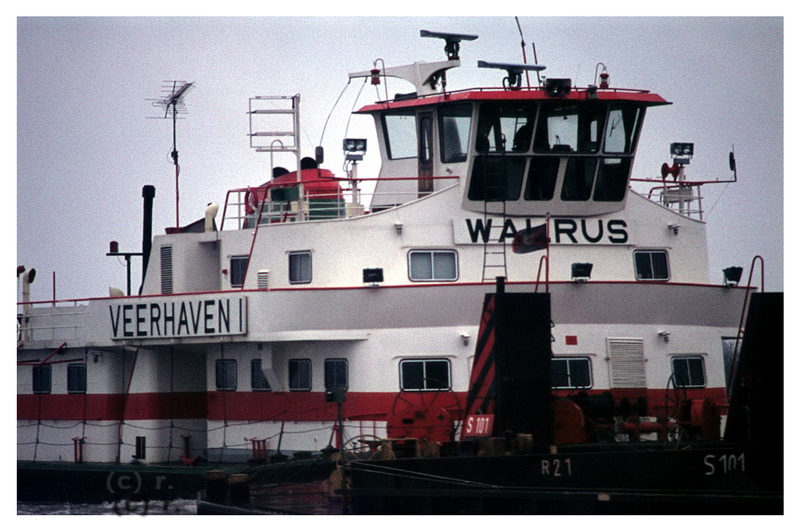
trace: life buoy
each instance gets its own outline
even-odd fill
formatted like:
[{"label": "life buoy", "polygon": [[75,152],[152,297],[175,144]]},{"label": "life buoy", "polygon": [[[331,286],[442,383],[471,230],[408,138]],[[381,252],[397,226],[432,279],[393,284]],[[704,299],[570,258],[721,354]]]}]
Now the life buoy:
[{"label": "life buoy", "polygon": [[255,213],[258,206],[258,199],[256,193],[253,189],[249,189],[246,193],[244,202],[245,210],[248,215]]}]

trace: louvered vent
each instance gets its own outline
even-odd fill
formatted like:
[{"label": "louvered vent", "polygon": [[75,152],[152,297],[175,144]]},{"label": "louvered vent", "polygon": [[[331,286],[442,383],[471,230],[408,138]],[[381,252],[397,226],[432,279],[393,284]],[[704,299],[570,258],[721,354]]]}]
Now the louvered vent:
[{"label": "louvered vent", "polygon": [[269,289],[269,270],[259,270],[257,273],[257,287],[260,289]]},{"label": "louvered vent", "polygon": [[161,294],[173,294],[173,279],[172,256],[172,246],[162,246],[160,249],[161,284]]},{"label": "louvered vent", "polygon": [[646,383],[643,344],[643,339],[614,339],[608,338],[607,345],[610,360],[611,382],[611,388],[646,388]]}]

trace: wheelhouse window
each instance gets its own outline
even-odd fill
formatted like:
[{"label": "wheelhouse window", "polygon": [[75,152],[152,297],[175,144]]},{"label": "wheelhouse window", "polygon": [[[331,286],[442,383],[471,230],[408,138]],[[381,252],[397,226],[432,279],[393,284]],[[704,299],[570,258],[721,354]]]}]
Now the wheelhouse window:
[{"label": "wheelhouse window", "polygon": [[439,113],[439,125],[441,152],[441,160],[445,163],[463,162],[467,160],[467,148],[469,145],[469,138],[471,123],[472,109],[472,105],[459,105],[442,107]]},{"label": "wheelhouse window", "polygon": [[409,276],[410,280],[420,282],[445,281],[454,281],[458,279],[457,253],[451,250],[417,250],[409,252],[408,256]]},{"label": "wheelhouse window", "polygon": [[32,367],[32,383],[33,393],[38,394],[47,394],[51,393],[52,381],[52,371],[50,365],[37,365]]},{"label": "wheelhouse window", "polygon": [[235,359],[218,359],[215,364],[215,381],[216,389],[220,391],[235,391],[237,388],[237,364]]},{"label": "wheelhouse window", "polygon": [[594,201],[622,201],[625,197],[632,158],[601,158],[597,174],[593,198]]},{"label": "wheelhouse window", "polygon": [[641,117],[641,107],[622,103],[613,103],[609,110],[608,125],[606,129],[604,144],[604,153],[632,154],[635,143],[635,136]]},{"label": "wheelhouse window", "polygon": [[496,153],[509,151],[519,153],[523,153],[529,151],[533,130],[533,126],[536,115],[536,104],[516,104],[512,102],[506,102],[501,104],[493,103],[483,103],[480,111],[476,139],[476,151],[480,153],[492,152]]},{"label": "wheelhouse window", "polygon": [[669,272],[667,252],[663,250],[636,250],[634,254],[635,272],[637,280],[654,281],[665,281],[669,280]]},{"label": "wheelhouse window", "polygon": [[468,194],[469,200],[486,201],[517,201],[520,196],[526,161],[526,157],[516,157],[501,155],[479,155],[475,160]]},{"label": "wheelhouse window", "polygon": [[251,389],[254,391],[270,391],[272,390],[262,366],[262,359],[251,359]]},{"label": "wheelhouse window", "polygon": [[303,251],[299,252],[293,252],[289,253],[289,281],[293,284],[297,284],[310,283],[312,279],[312,259],[310,251]]},{"label": "wheelhouse window", "polygon": [[289,391],[310,391],[312,387],[312,374],[311,359],[290,359],[288,363],[289,385]]},{"label": "wheelhouse window", "polygon": [[532,157],[530,161],[527,180],[524,197],[527,200],[548,201],[553,199],[560,161],[559,157]]},{"label": "wheelhouse window", "polygon": [[587,201],[591,196],[595,172],[597,164],[597,159],[593,157],[576,157],[568,159],[564,181],[561,193],[561,199],[565,201]]},{"label": "wheelhouse window", "polygon": [[383,115],[383,119],[384,131],[389,159],[413,158],[417,156],[418,149],[416,127],[416,118],[413,110],[409,111],[402,111],[387,113]]},{"label": "wheelhouse window", "polygon": [[348,390],[348,361],[345,359],[326,359],[324,362],[324,373],[325,387],[326,391],[335,390]]},{"label": "wheelhouse window", "polygon": [[400,386],[402,391],[426,391],[449,390],[451,387],[450,376],[450,364],[449,360],[443,359],[425,359],[421,360],[414,359],[400,361]]},{"label": "wheelhouse window", "polygon": [[67,369],[67,389],[68,393],[86,393],[87,389],[87,371],[86,364],[80,363],[82,364],[68,364]]},{"label": "wheelhouse window", "polygon": [[232,287],[242,287],[243,285],[249,259],[249,256],[235,256],[230,258],[230,282]]},{"label": "wheelhouse window", "polygon": [[573,153],[582,153],[587,154],[598,153],[600,146],[600,138],[606,106],[601,104],[593,105],[580,105],[561,103],[547,103],[542,105],[538,120],[534,145],[534,151],[538,152]]},{"label": "wheelhouse window", "polygon": [[690,356],[676,356],[672,358],[672,371],[675,381],[677,387],[706,387],[706,379],[704,361],[702,357],[698,355],[692,355]]},{"label": "wheelhouse window", "polygon": [[583,389],[592,387],[591,362],[589,358],[579,357],[556,357],[552,359],[551,368],[551,377],[552,387],[558,389]]}]

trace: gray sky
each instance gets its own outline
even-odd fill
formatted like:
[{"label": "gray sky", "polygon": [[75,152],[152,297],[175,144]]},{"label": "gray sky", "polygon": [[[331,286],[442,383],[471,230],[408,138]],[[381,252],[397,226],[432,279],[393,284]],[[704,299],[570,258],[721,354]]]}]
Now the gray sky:
[{"label": "gray sky", "polygon": [[[334,101],[347,84],[347,73],[370,69],[379,57],[389,66],[445,58],[439,41],[419,38],[419,29],[478,34],[479,40],[461,44],[462,68],[448,75],[448,88],[498,84],[497,72],[475,68],[477,60],[521,63],[520,38],[513,15],[501,17],[427,18],[20,18],[17,23],[17,263],[38,269],[31,296],[38,301],[52,298],[52,273],[56,272],[58,298],[107,296],[109,284],[125,289],[125,262],[105,256],[109,241],[118,240],[121,252],[141,249],[142,185],[156,186],[154,233],[174,224],[174,172],[171,160],[171,122],[147,118],[159,114],[148,100],[159,96],[163,80],[181,79],[197,83],[186,99],[189,116],[177,124],[181,169],[181,224],[201,218],[207,202],[224,204],[226,190],[266,182],[270,158],[249,148],[247,109],[250,96],[301,94],[301,117],[305,155],[312,155]],[[674,104],[649,111],[633,177],[655,177],[668,158],[670,142],[695,142],[695,155],[686,173],[692,179],[728,178],[727,154],[735,144],[739,183],[704,187],[712,281],[721,281],[721,268],[738,264],[748,270],[753,255],[765,257],[767,289],[783,290],[783,85],[783,22],[782,18],[520,18],[531,62],[532,41],[549,77],[572,77],[581,87],[593,82],[597,62],[606,64],[614,87],[650,89]],[[366,135],[371,120],[358,116],[345,128],[361,82],[352,82],[331,116],[323,141],[327,167],[341,176],[341,138]],[[377,171],[378,148],[372,142],[359,176]],[[357,101],[359,107],[377,99],[368,84]],[[141,276],[138,259],[134,259],[133,284],[137,289]],[[389,86],[390,93],[412,90],[398,82]]]}]

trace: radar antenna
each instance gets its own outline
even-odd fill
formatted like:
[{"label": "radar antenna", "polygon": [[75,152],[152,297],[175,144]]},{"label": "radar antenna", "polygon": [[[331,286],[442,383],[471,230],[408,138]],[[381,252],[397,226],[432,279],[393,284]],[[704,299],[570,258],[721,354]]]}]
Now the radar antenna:
[{"label": "radar antenna", "polygon": [[[193,87],[194,83],[174,80],[172,81],[165,81],[161,89],[163,98],[151,100],[153,106],[165,109],[163,119],[171,118],[173,127],[173,144],[171,155],[175,169],[176,213],[176,228],[180,228],[179,215],[179,181],[180,167],[178,161],[178,154],[176,136],[176,125],[179,115],[185,115],[189,112],[185,109],[184,99],[189,90]],[[160,117],[150,117],[153,118],[162,118]]]},{"label": "radar antenna", "polygon": [[423,37],[439,38],[445,40],[446,44],[444,49],[447,56],[448,60],[458,60],[460,59],[458,55],[461,41],[470,41],[475,40],[479,37],[475,35],[437,32],[433,32],[426,30],[420,30],[420,36]]},{"label": "radar antenna", "polygon": [[513,63],[495,63],[479,60],[477,64],[478,68],[491,68],[495,69],[506,70],[508,76],[503,81],[505,87],[507,82],[507,88],[515,89],[519,89],[521,84],[521,75],[523,71],[536,71],[538,72],[544,70],[546,67],[542,65],[519,64]]}]

